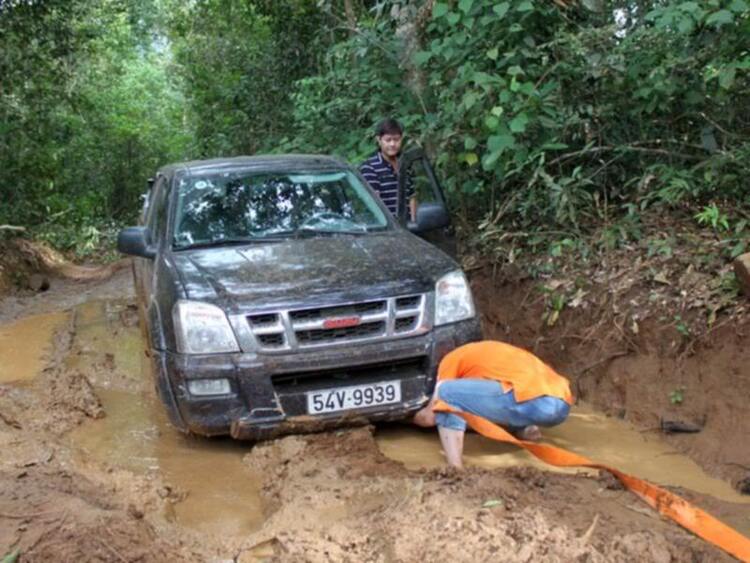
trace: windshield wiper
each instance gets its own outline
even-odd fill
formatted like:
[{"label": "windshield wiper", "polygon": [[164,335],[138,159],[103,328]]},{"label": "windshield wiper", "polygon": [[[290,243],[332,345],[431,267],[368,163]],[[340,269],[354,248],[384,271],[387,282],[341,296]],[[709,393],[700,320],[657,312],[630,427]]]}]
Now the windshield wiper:
[{"label": "windshield wiper", "polygon": [[252,244],[257,244],[271,242],[279,242],[287,239],[287,237],[271,236],[266,237],[246,237],[226,238],[200,242],[185,245],[175,246],[173,250],[185,250],[214,247],[227,246],[234,246]]},{"label": "windshield wiper", "polygon": [[369,232],[366,227],[359,229],[331,229],[308,227],[301,227],[295,231],[296,235],[308,236],[313,236],[317,234],[325,235],[348,234],[354,234],[358,235],[365,234]]},{"label": "windshield wiper", "polygon": [[241,237],[230,237],[177,246],[172,247],[177,251],[226,246],[232,246],[254,244],[261,244],[271,242],[279,242],[287,240],[291,238],[311,238],[317,236],[327,236],[340,234],[347,235],[360,235],[384,230],[384,227],[363,227],[360,229],[323,229],[310,226],[306,226],[291,230],[283,230],[273,231],[265,236]]}]

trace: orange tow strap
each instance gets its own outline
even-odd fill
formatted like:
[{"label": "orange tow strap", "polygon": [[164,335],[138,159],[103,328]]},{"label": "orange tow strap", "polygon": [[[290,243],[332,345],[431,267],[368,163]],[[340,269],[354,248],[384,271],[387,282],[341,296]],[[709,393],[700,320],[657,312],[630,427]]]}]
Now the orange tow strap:
[{"label": "orange tow strap", "polygon": [[585,457],[551,445],[523,441],[519,440],[495,424],[481,417],[464,412],[450,411],[464,418],[475,431],[489,438],[518,445],[530,452],[538,458],[552,465],[564,467],[580,466],[605,470],[612,474],[622,482],[624,486],[638,496],[661,514],[669,518],[695,534],[744,562],[750,563],[750,539],[678,496],[644,480],[624,473],[605,465],[593,462]]}]

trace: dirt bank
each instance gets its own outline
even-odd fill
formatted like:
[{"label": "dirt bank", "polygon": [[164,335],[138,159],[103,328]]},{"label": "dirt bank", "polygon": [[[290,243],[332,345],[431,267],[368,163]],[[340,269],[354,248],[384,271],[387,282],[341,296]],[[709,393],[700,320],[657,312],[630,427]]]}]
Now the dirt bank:
[{"label": "dirt bank", "polygon": [[66,260],[64,256],[43,244],[19,238],[4,241],[0,240],[0,324],[25,316],[69,309],[88,300],[132,295],[132,278],[130,274],[130,260],[123,260],[105,265],[77,265]]},{"label": "dirt bank", "polygon": [[[687,453],[712,474],[730,481],[740,490],[750,489],[750,408],[745,390],[750,389],[750,348],[747,344],[750,322],[741,299],[717,315],[710,326],[700,323],[699,314],[689,308],[675,309],[675,302],[654,303],[650,308],[643,305],[654,302],[650,295],[663,290],[662,284],[640,284],[632,281],[620,290],[611,282],[586,284],[587,302],[568,301],[572,306],[559,310],[554,323],[549,323],[551,314],[550,287],[559,288],[567,279],[535,279],[519,275],[517,268],[487,268],[474,272],[472,284],[484,322],[485,337],[508,341],[531,350],[572,379],[579,397],[610,414],[623,418],[645,431],[660,433],[679,450]],[[688,293],[678,286],[669,289],[681,299]],[[692,432],[662,432],[663,428],[676,428]],[[691,329],[688,324],[691,317],[695,323]]]}]

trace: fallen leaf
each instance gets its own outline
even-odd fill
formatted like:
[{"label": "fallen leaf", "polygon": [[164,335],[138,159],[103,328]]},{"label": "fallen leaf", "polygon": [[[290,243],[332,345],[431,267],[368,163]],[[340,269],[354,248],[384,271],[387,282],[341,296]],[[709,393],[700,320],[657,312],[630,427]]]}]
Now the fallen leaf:
[{"label": "fallen leaf", "polygon": [[658,273],[653,277],[653,281],[667,285],[671,285],[671,284],[668,279],[666,273],[663,271]]},{"label": "fallen leaf", "polygon": [[573,298],[568,304],[569,307],[575,308],[579,307],[582,303],[584,297],[588,294],[583,289],[579,288]]},{"label": "fallen leaf", "polygon": [[557,310],[553,310],[555,311],[552,311],[547,319],[547,325],[551,327],[552,326],[556,323],[559,317],[559,311]]}]

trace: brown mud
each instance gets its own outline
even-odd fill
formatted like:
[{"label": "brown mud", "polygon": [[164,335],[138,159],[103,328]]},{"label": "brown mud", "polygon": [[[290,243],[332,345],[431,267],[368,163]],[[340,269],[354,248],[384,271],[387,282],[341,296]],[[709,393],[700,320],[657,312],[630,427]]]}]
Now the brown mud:
[{"label": "brown mud", "polygon": [[381,454],[369,428],[308,437],[293,436],[255,447],[245,460],[255,471],[266,476],[262,493],[269,515],[264,527],[244,544],[249,556],[257,547],[271,548],[279,560],[350,561],[484,561],[494,559],[506,561],[684,561],[729,559],[701,541],[644,509],[631,495],[603,480],[586,476],[551,473],[531,467],[517,467],[499,470],[472,468],[461,474],[444,469],[412,471]]},{"label": "brown mud", "polygon": [[[59,311],[53,313],[30,316],[5,325],[0,325],[0,365],[4,366],[0,378],[0,383],[30,379],[37,375],[43,369],[46,360],[45,355],[51,347],[52,338],[57,329],[67,320],[68,316],[66,312]],[[33,350],[41,353],[29,355],[26,350]]]},{"label": "brown mud", "polygon": [[[20,561],[138,561],[207,560],[218,547],[199,542],[179,528],[174,534],[164,515],[175,500],[172,489],[157,475],[140,475],[104,465],[90,467],[76,462],[75,451],[65,444],[64,435],[86,421],[102,419],[107,414],[88,374],[84,371],[67,367],[66,362],[75,348],[75,325],[72,320],[56,332],[43,370],[32,380],[0,385],[0,442],[3,452],[0,468],[0,548],[3,554],[17,554]],[[26,347],[17,352],[34,358],[41,351]],[[3,365],[3,380],[15,379]]]},{"label": "brown mud", "polygon": [[[44,244],[20,238],[0,242],[0,324],[26,316],[64,310],[94,299],[114,298],[132,293],[132,279],[128,272],[131,260],[123,259],[107,265],[77,265],[66,260],[64,256]],[[47,289],[35,288],[33,279],[40,276],[45,280]]]},{"label": "brown mud", "polygon": [[[399,424],[280,439],[253,447],[236,441],[187,438],[171,429],[154,395],[140,339],[127,271],[120,271],[107,281],[58,284],[44,294],[14,298],[10,313],[0,301],[1,335],[13,342],[16,367],[0,362],[0,438],[4,454],[0,467],[0,556],[18,551],[20,561],[472,561],[494,559],[513,561],[729,561],[730,557],[660,517],[609,478],[590,471],[553,472],[510,447],[471,434],[467,439],[468,471],[460,475],[444,469],[436,435]],[[577,408],[567,427],[549,432],[550,441],[667,485],[746,534],[750,533],[750,506],[725,483],[706,476],[697,465],[672,450],[681,437],[666,445],[646,414],[631,418],[643,431],[584,407]],[[508,317],[519,329],[505,333],[499,314],[529,288],[522,284],[498,289],[487,278],[475,277],[478,299],[484,308],[487,334],[529,346],[562,369],[590,364],[602,358],[599,347],[564,355],[555,346],[555,334]],[[577,380],[580,394],[599,407],[629,418],[630,404],[607,403],[610,364],[606,362],[588,370],[597,373]],[[58,328],[48,341],[24,347],[24,322]],[[736,345],[724,366],[744,352]],[[662,406],[657,397],[637,404]],[[54,315],[25,320],[28,315],[42,312]],[[555,330],[571,328],[564,316]],[[15,374],[39,369],[33,378]],[[692,394],[685,392],[685,408]]]}]

